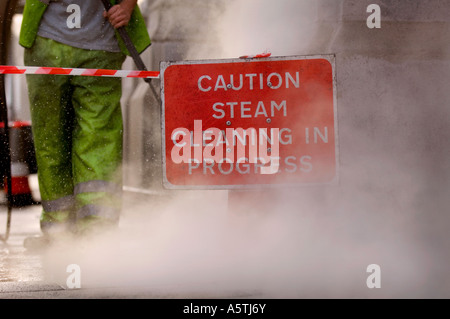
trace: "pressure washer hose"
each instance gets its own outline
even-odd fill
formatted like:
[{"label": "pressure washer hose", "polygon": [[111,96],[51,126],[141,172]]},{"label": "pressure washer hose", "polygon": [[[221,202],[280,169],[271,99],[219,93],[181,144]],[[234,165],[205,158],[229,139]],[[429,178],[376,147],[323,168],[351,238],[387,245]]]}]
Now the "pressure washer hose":
[{"label": "pressure washer hose", "polygon": [[[7,216],[6,231],[4,236],[0,236],[0,241],[5,242],[8,240],[11,226],[12,204],[12,188],[11,165],[11,154],[9,136],[9,131],[8,114],[6,100],[4,75],[0,75],[0,117],[3,121],[4,129],[4,141],[5,159],[5,172],[7,192]],[[18,0],[2,0],[0,3],[0,63],[5,64],[7,57],[7,45],[10,35],[11,22],[17,6]]]},{"label": "pressure washer hose", "polygon": [[5,164],[5,171],[7,194],[7,214],[6,231],[4,236],[0,236],[0,241],[5,242],[8,240],[10,232],[11,225],[12,205],[12,185],[11,162],[11,154],[9,138],[9,130],[8,115],[6,101],[6,97],[4,89],[4,75],[0,75],[0,105],[1,113],[0,115],[2,119],[3,117],[4,136]]},{"label": "pressure washer hose", "polygon": [[0,236],[0,241],[4,242],[6,243],[9,238],[10,232],[11,224],[12,208],[8,200],[7,215],[7,222],[6,227],[5,236]]}]

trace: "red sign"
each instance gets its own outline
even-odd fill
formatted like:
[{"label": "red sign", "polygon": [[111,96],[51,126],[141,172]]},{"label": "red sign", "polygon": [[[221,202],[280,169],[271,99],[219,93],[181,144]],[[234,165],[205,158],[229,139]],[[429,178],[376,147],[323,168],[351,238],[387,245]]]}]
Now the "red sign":
[{"label": "red sign", "polygon": [[336,182],[338,174],[337,155],[337,125],[334,56],[310,56],[306,57],[280,57],[245,60],[241,59],[173,62],[165,62],[161,65],[164,184],[168,188],[185,188],[230,189],[260,186],[301,185]]}]

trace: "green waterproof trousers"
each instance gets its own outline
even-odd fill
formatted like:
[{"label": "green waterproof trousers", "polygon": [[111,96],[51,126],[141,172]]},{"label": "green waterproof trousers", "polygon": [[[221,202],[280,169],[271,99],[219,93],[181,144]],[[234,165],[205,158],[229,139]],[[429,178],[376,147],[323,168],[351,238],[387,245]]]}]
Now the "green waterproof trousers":
[{"label": "green waterproof trousers", "polygon": [[[122,175],[123,125],[120,101],[122,92],[121,78],[54,75],[27,75],[32,125],[38,171],[39,186],[42,202],[41,230],[45,233],[59,232],[74,229],[83,231],[95,225],[118,225],[121,207]],[[125,59],[124,53],[116,53],[79,49],[38,36],[33,46],[25,51],[24,59],[27,66],[37,66],[99,69],[120,69]]]}]

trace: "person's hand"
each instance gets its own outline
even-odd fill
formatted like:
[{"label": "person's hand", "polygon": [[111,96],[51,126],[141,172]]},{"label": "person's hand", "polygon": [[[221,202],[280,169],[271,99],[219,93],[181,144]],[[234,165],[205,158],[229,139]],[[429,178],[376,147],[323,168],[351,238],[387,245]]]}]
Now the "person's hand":
[{"label": "person's hand", "polygon": [[127,4],[126,0],[120,4],[114,5],[108,12],[104,11],[103,16],[109,20],[109,21],[115,29],[128,25],[129,20],[130,22],[131,15],[133,11],[135,3],[134,2],[134,6],[132,3],[127,5]]}]

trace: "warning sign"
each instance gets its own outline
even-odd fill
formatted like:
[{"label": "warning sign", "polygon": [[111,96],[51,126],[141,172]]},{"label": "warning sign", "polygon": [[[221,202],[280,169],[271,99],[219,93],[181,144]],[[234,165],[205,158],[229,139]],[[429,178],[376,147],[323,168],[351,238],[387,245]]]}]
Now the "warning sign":
[{"label": "warning sign", "polygon": [[302,185],[337,182],[338,173],[338,159],[335,66],[335,57],[322,56],[309,56],[279,57],[245,60],[241,59],[171,62],[161,63],[164,186],[168,188],[197,188],[220,189],[248,188],[257,186]]}]

